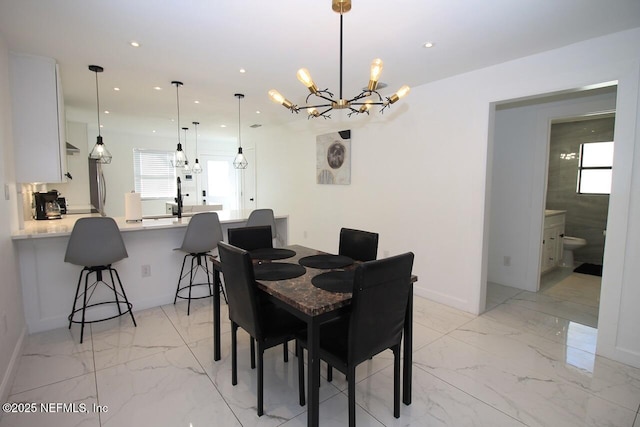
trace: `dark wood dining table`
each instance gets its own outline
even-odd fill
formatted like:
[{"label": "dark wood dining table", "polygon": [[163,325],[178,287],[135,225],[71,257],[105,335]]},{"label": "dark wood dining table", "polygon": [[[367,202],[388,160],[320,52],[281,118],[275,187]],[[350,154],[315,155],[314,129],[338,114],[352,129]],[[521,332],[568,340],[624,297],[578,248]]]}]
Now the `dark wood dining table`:
[{"label": "dark wood dining table", "polygon": [[[257,280],[258,288],[266,293],[274,303],[307,323],[308,355],[308,379],[307,384],[308,426],[319,426],[319,383],[320,379],[319,334],[320,325],[349,312],[352,293],[329,292],[312,285],[312,278],[329,270],[306,267],[306,272],[301,276],[291,279],[269,281]],[[413,297],[413,285],[417,280],[417,276],[411,275],[411,289],[404,326],[402,400],[405,405],[411,405],[412,349]],[[214,333],[214,360],[220,360],[220,273],[223,268],[216,257],[213,262],[215,268],[213,313]],[[296,255],[291,258],[264,262],[278,262],[297,263],[303,257],[327,254],[324,252],[298,245],[291,245],[284,248],[295,251]],[[348,268],[356,268],[355,264]]]}]

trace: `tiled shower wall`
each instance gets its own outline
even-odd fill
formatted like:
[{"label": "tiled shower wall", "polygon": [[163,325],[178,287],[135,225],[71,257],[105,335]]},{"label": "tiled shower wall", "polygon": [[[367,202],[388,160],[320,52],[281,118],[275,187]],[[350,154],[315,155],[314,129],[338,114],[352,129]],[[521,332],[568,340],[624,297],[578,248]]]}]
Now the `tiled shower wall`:
[{"label": "tiled shower wall", "polygon": [[571,122],[551,124],[550,151],[546,205],[546,209],[561,210],[567,210],[566,216],[565,235],[583,238],[587,240],[587,246],[575,251],[575,261],[602,264],[605,237],[602,233],[606,228],[609,200],[609,195],[580,195],[576,193],[580,143],[597,142],[613,141],[615,117],[609,117]]}]

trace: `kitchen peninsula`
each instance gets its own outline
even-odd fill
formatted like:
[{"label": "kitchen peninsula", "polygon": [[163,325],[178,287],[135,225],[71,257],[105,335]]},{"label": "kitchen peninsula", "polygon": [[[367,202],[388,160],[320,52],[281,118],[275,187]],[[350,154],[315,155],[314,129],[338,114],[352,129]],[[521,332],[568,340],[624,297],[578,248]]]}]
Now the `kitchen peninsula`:
[{"label": "kitchen peninsula", "polygon": [[[40,221],[25,221],[24,228],[13,233],[11,237],[18,251],[25,316],[29,333],[44,331],[68,325],[67,317],[70,313],[75,289],[80,271],[79,267],[63,262],[67,244],[76,219],[91,215],[69,215],[60,220]],[[123,217],[115,219],[121,231],[129,257],[117,263],[116,265],[129,299],[132,303],[135,311],[167,304],[173,301],[179,272],[184,254],[173,250],[181,245],[190,217],[177,218],[173,217],[146,219],[140,222],[129,223]],[[229,228],[244,226],[250,211],[218,211],[225,239]],[[278,245],[288,245],[288,215],[276,215]],[[143,278],[143,273],[151,272]]]}]

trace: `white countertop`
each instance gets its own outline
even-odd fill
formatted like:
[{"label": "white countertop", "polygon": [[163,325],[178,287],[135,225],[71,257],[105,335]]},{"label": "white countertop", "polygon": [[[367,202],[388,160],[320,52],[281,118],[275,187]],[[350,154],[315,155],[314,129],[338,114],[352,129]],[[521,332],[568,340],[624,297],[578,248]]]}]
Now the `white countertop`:
[{"label": "white countertop", "polygon": [[[99,214],[85,214],[83,215],[63,215],[63,219],[53,220],[32,220],[24,222],[24,229],[16,231],[12,233],[12,240],[69,236],[75,223],[78,219],[86,217],[99,216]],[[180,219],[170,216],[165,217],[163,216],[159,218],[147,219],[137,222],[126,222],[124,217],[113,217],[122,232],[187,227],[191,216],[185,216]],[[250,211],[240,211],[237,210],[233,211],[217,211],[221,224],[242,222],[246,221]],[[276,215],[276,218],[286,218],[286,215]]]}]

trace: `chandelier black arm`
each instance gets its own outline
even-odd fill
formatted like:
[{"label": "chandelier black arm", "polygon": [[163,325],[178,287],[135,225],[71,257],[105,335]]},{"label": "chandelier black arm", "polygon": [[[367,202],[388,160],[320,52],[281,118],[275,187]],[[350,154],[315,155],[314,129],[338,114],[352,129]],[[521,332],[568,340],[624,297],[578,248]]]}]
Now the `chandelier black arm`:
[{"label": "chandelier black arm", "polygon": [[[333,98],[333,94],[327,90],[322,90],[314,93],[310,93],[306,98],[306,102],[308,105],[310,97],[313,95],[319,98],[321,98],[333,103],[334,102],[335,102]],[[322,95],[326,93],[328,96]]]},{"label": "chandelier black arm", "polygon": [[382,105],[384,102],[382,96],[376,91],[372,91],[366,90],[364,91],[363,91],[358,95],[348,101],[349,104],[360,105],[364,104],[362,103],[356,103],[355,101],[368,97],[374,94],[378,96],[379,101],[375,102],[370,102],[370,104],[377,105]]}]

